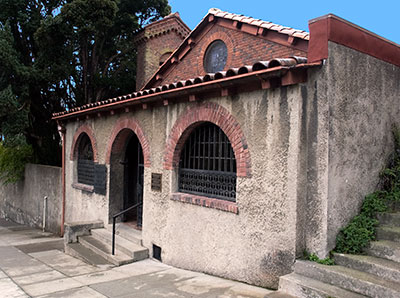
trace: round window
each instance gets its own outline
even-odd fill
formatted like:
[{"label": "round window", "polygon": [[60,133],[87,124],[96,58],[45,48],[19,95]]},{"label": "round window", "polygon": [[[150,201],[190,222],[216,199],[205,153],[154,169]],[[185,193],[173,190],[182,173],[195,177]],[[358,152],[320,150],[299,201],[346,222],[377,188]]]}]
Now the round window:
[{"label": "round window", "polygon": [[215,73],[223,70],[226,64],[227,58],[227,47],[224,42],[220,40],[215,40],[217,41],[212,42],[208,48],[207,49],[204,58],[204,67],[206,72],[209,73]]}]

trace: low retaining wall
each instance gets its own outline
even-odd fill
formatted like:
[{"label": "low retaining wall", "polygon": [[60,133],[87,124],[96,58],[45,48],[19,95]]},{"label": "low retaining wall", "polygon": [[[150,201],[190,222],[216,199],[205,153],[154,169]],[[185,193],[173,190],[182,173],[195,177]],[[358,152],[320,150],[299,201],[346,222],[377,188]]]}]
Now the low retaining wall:
[{"label": "low retaining wall", "polygon": [[61,181],[62,172],[60,167],[47,166],[34,164],[27,164],[25,168],[25,178],[17,183],[4,185],[0,182],[0,217],[7,218],[18,223],[28,225],[34,227],[43,227],[44,197],[47,197],[46,219],[45,230],[58,234],[60,230],[61,220],[62,188]]}]

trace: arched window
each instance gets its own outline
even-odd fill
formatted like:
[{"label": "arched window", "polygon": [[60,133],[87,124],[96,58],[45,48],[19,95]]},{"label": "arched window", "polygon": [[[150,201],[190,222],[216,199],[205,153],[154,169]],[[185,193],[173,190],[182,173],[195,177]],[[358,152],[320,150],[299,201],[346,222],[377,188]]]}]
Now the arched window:
[{"label": "arched window", "polygon": [[78,150],[77,173],[78,183],[90,185],[94,185],[94,169],[93,150],[92,145],[90,139],[86,133],[82,133],[80,138]]},{"label": "arched window", "polygon": [[217,126],[209,122],[207,122],[195,128],[187,140],[181,152],[179,170],[179,191],[182,192],[217,198],[230,201],[235,201],[236,195],[236,162],[233,150],[229,140],[222,130]]}]

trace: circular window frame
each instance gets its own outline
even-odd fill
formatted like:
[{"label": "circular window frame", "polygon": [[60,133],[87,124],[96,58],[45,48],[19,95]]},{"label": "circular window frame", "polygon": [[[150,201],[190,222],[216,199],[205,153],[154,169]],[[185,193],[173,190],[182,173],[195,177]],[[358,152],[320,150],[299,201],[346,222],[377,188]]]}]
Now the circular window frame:
[{"label": "circular window frame", "polygon": [[202,46],[199,54],[197,58],[198,60],[197,67],[197,71],[198,75],[203,75],[207,74],[204,65],[204,57],[206,52],[208,48],[214,41],[219,40],[223,41],[225,44],[227,48],[227,60],[225,65],[224,70],[229,69],[232,65],[232,58],[234,54],[234,48],[232,39],[229,35],[224,32],[220,31],[219,31],[212,33],[210,36],[206,37],[202,40]]},{"label": "circular window frame", "polygon": [[[210,44],[208,46],[203,57],[203,63],[204,71],[207,73],[216,73],[224,70],[227,64],[228,56],[228,48],[226,44],[220,39],[216,39],[218,40],[215,40]],[[218,54],[222,53],[222,59],[219,59],[215,61],[213,61],[217,52]]]}]

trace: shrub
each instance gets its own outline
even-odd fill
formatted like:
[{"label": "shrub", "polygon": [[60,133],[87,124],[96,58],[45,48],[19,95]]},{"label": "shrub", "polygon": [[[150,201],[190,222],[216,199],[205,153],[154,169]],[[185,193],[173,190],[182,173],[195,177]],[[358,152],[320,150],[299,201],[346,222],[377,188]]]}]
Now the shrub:
[{"label": "shrub", "polygon": [[31,146],[26,144],[22,144],[11,147],[3,145],[3,142],[0,142],[0,181],[5,184],[10,183],[14,183],[23,178],[25,166],[25,164],[31,160],[33,151]]}]

